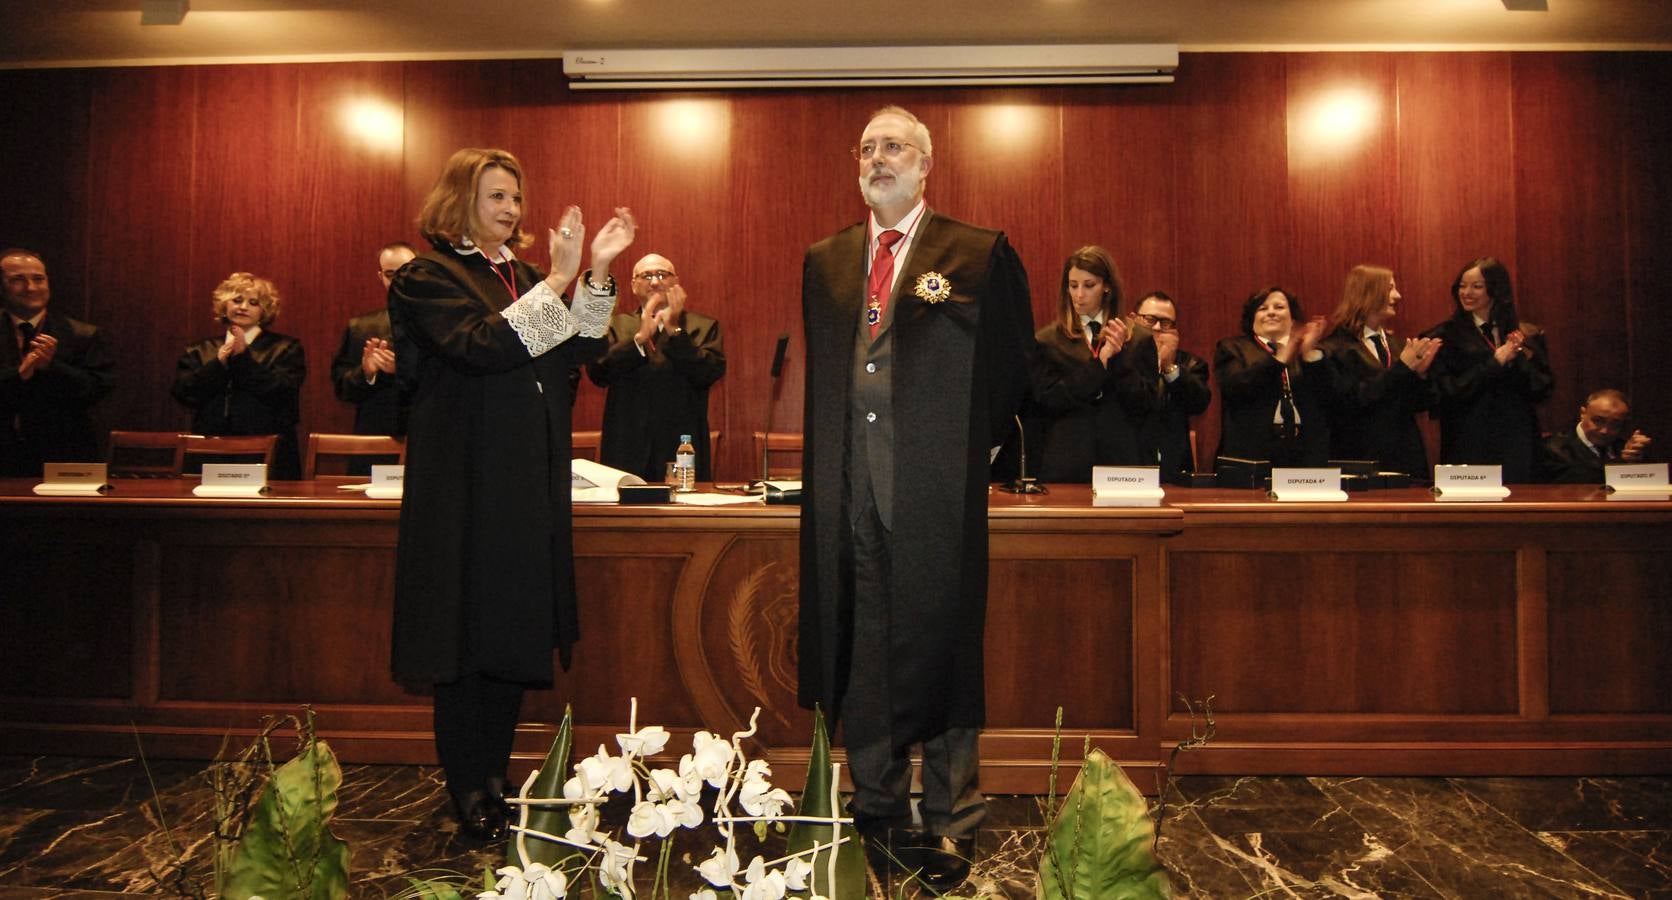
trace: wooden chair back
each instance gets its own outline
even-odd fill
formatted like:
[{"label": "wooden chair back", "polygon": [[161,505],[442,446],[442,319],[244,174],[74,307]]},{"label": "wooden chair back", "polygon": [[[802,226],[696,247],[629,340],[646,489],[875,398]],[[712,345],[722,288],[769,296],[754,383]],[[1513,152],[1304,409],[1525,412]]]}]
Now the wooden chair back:
[{"label": "wooden chair back", "polygon": [[263,463],[271,467],[274,458],[277,435],[239,436],[210,436],[187,434],[181,436],[182,446],[182,473],[199,472],[205,462]]},{"label": "wooden chair back", "polygon": [[181,472],[183,448],[181,432],[169,432],[112,430],[109,434],[107,454],[107,472],[110,477],[137,478],[165,478],[177,476]]},{"label": "wooden chair back", "polygon": [[322,476],[354,477],[369,474],[369,464],[404,464],[405,446],[403,439],[390,436],[331,433],[310,433],[303,461],[302,479],[313,480]]},{"label": "wooden chair back", "polygon": [[758,474],[759,461],[762,457],[763,449],[766,454],[768,474],[770,478],[797,479],[801,478],[802,464],[803,435],[799,433],[773,432],[768,435],[760,431],[754,431],[750,473],[752,477]]}]

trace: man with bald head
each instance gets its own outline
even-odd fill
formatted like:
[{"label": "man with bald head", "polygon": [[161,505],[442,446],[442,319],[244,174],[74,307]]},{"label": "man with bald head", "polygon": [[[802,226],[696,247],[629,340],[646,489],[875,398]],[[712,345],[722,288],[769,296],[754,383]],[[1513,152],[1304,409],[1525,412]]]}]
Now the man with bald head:
[{"label": "man with bald head", "polygon": [[1623,393],[1615,389],[1608,388],[1592,392],[1580,410],[1577,424],[1571,429],[1551,435],[1541,443],[1539,458],[1540,480],[1547,483],[1604,484],[1605,467],[1608,462],[1641,462],[1652,440],[1640,431],[1627,432],[1630,418],[1630,405]]},{"label": "man with bald head", "polygon": [[668,463],[673,461],[681,435],[689,434],[696,449],[698,481],[713,480],[708,418],[708,389],[724,375],[726,364],[719,322],[713,318],[687,309],[687,295],[672,260],[652,252],[634,264],[631,288],[639,308],[611,316],[606,353],[586,366],[591,381],[607,390],[602,429],[600,462],[660,484]]},{"label": "man with bald head", "polygon": [[0,252],[0,270],[4,277],[4,336],[0,338],[0,476],[41,477],[44,462],[90,462],[100,459],[90,408],[111,391],[114,383],[114,362],[95,326],[50,310],[51,293],[45,260],[35,251],[13,248]]}]

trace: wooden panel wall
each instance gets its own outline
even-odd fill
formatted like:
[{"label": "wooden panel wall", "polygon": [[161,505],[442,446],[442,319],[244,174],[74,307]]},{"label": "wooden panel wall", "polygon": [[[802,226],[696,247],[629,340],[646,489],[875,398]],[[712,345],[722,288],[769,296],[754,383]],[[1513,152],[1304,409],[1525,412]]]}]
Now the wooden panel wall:
[{"label": "wooden panel wall", "polygon": [[[57,304],[110,330],[120,365],[120,388],[102,410],[104,425],[139,429],[183,427],[189,417],[166,394],[180,348],[210,332],[208,292],[232,270],[273,277],[286,299],[277,329],[303,339],[312,368],[303,395],[304,430],[347,430],[353,415],[332,396],[327,369],[347,318],[381,303],[373,253],[389,239],[418,240],[410,221],[442,160],[460,145],[501,145],[521,155],[528,170],[529,224],[542,234],[564,205],[578,202],[594,227],[618,204],[634,207],[644,227],[632,257],[655,249],[677,262],[695,307],[722,319],[731,368],[711,398],[711,423],[726,434],[718,475],[738,479],[751,469],[748,434],[764,422],[769,355],[777,333],[791,333],[791,358],[775,413],[780,430],[796,429],[802,404],[799,263],[804,246],[862,216],[848,150],[872,108],[895,101],[914,109],[933,129],[938,157],[928,196],[942,212],[1007,230],[1029,270],[1036,320],[1051,317],[1063,256],[1086,242],[1112,248],[1131,296],[1162,288],[1180,299],[1185,347],[1206,357],[1217,339],[1235,331],[1241,299],[1257,287],[1280,282],[1300,295],[1310,313],[1330,312],[1347,268],[1361,261],[1393,266],[1405,299],[1401,328],[1415,332],[1450,313],[1449,281],[1464,261],[1491,252],[1513,267],[1524,317],[1550,328],[1560,388],[1545,411],[1545,428],[1565,427],[1588,389],[1611,384],[1633,393],[1641,427],[1672,446],[1672,399],[1663,398],[1672,212],[1672,114],[1660,95],[1672,74],[1672,54],[1626,53],[1186,54],[1174,85],[1128,88],[585,94],[568,92],[555,60],[134,68],[0,73],[0,93],[25,126],[0,137],[0,243],[34,245],[49,253]],[[347,129],[355,103],[381,104],[394,124],[382,141]],[[576,428],[598,428],[603,395],[588,386],[576,406]],[[1205,451],[1217,443],[1217,406],[1198,425]],[[1357,103],[1320,120],[1320,103],[1344,94]],[[545,263],[539,242],[525,255]]]}]

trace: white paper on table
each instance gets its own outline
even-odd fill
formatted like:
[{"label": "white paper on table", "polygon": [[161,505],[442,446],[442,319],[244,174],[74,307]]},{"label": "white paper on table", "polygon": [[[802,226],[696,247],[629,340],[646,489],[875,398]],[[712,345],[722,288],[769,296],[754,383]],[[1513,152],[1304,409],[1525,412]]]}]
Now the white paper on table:
[{"label": "white paper on table", "polygon": [[619,488],[624,485],[643,485],[647,482],[637,475],[613,468],[591,460],[578,458],[571,461],[571,475],[572,503],[619,503]]}]

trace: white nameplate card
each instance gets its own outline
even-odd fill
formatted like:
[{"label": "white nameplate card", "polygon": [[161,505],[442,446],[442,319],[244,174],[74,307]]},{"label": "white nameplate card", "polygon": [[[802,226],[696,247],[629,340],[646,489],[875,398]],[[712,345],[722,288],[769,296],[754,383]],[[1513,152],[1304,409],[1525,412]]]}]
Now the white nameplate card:
[{"label": "white nameplate card", "polygon": [[1434,482],[1433,491],[1437,499],[1444,501],[1494,501],[1508,497],[1510,492],[1502,483],[1502,467],[1498,465],[1435,465],[1434,470]]},{"label": "white nameplate card", "polygon": [[1270,499],[1286,502],[1342,502],[1349,498],[1341,486],[1341,468],[1297,468],[1273,467],[1271,477]]},{"label": "white nameplate card", "polygon": [[251,497],[258,496],[267,489],[267,465],[258,463],[254,464],[204,464],[202,468],[202,482],[193,489],[193,495],[211,497]]},{"label": "white nameplate card", "polygon": [[1164,494],[1160,484],[1159,467],[1136,467],[1094,466],[1092,470],[1093,506],[1149,506],[1158,505]]},{"label": "white nameplate card", "polygon": [[374,499],[401,499],[404,481],[404,465],[372,465],[371,470],[371,484],[366,490],[366,497]]},{"label": "white nameplate card", "polygon": [[1667,499],[1672,492],[1672,485],[1668,485],[1668,463],[1610,463],[1605,466],[1605,483],[1611,499]]},{"label": "white nameplate card", "polygon": [[107,482],[107,463],[45,463],[43,467],[43,481],[32,489],[34,493],[44,495],[97,495],[110,487]]}]

